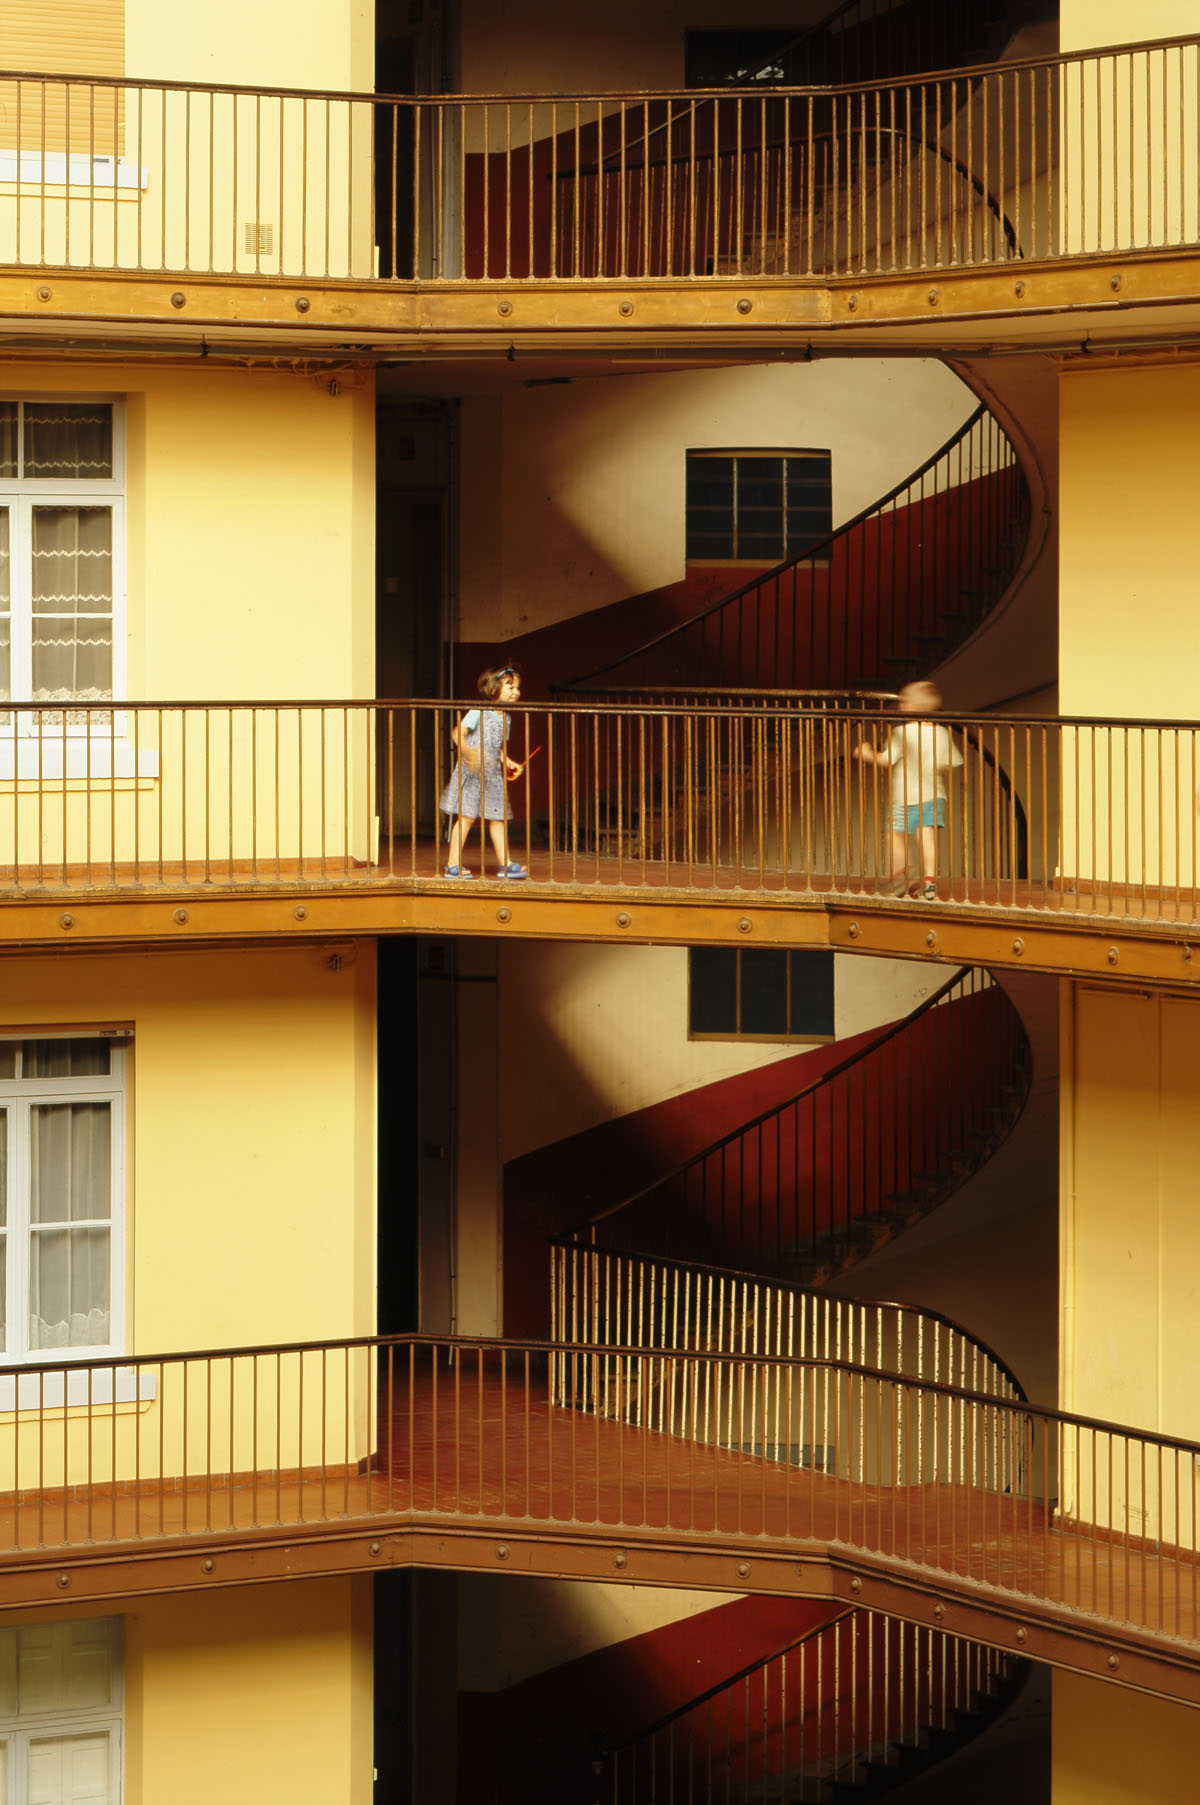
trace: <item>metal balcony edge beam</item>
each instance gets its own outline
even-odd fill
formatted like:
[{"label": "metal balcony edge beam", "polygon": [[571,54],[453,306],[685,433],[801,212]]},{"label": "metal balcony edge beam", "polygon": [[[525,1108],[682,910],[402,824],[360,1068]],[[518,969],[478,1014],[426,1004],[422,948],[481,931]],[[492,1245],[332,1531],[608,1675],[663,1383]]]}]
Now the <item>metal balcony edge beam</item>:
[{"label": "metal balcony edge beam", "polygon": [[199,948],[216,944],[350,939],[401,934],[486,936],[644,944],[809,946],[946,963],[1033,970],[1193,992],[1200,983],[1200,932],[1174,924],[1066,920],[998,907],[971,909],[969,905],[881,902],[869,896],[786,898],[751,891],[675,892],[616,888],[582,894],[564,885],[558,892],[480,882],[461,887],[399,880],[390,884],[223,893],[183,887],[152,896],[91,893],[0,901],[0,954],[30,954],[48,949],[101,950],[147,945]]},{"label": "metal balcony edge beam", "polygon": [[1073,314],[1092,315],[1114,337],[1135,318],[1140,332],[1155,308],[1200,301],[1200,249],[1156,253],[1130,253],[832,278],[761,277],[644,281],[483,281],[448,284],[106,272],[28,267],[0,269],[0,337],[35,352],[41,339],[69,331],[83,355],[89,342],[139,334],[183,346],[230,344],[310,354],[452,355],[561,348],[611,350],[632,344],[661,349],[798,349],[821,337],[833,347],[840,336],[917,328],[934,342],[943,326],[982,325],[981,344],[999,337],[1035,346],[1071,341]]},{"label": "metal balcony edge beam", "polygon": [[929,1575],[901,1563],[796,1543],[785,1549],[730,1535],[715,1548],[626,1529],[609,1533],[564,1525],[398,1515],[337,1525],[283,1526],[275,1531],[176,1538],[157,1546],[69,1549],[20,1561],[0,1558],[0,1612],[28,1611],[62,1603],[89,1605],[132,1597],[414,1567],[448,1571],[504,1571],[544,1577],[762,1595],[835,1598],[1176,1702],[1200,1705],[1200,1649],[1167,1646],[1152,1637],[1038,1601],[990,1595],[984,1587],[949,1575]]}]

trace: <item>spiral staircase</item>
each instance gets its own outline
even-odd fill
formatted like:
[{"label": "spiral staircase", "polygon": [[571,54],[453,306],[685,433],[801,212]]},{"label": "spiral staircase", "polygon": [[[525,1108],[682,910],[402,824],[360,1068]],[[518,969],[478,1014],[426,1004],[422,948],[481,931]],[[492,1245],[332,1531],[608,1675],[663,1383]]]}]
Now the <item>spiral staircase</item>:
[{"label": "spiral staircase", "polygon": [[[815,1081],[707,1147],[669,1174],[556,1239],[552,1246],[552,1396],[574,1410],[678,1438],[698,1436],[757,1460],[837,1475],[844,1463],[843,1438],[855,1428],[836,1410],[796,1402],[787,1363],[835,1358],[857,1369],[954,1384],[1010,1404],[1025,1397],[1017,1378],[991,1349],[944,1316],[912,1306],[838,1298],[816,1287],[895,1236],[980,1171],[1015,1125],[1028,1095],[1032,1057],[1019,1015],[989,975],[966,969]],[[703,1799],[776,1799],[825,1805],[879,1797],[978,1735],[1011,1702],[1028,1664],[956,1636],[853,1606],[611,1746],[598,1761],[604,1805],[688,1805]],[[671,1355],[769,1356],[786,1365],[749,1373],[749,1395],[700,1399],[676,1371]],[[1014,1492],[1021,1478],[1001,1457],[988,1481],[1001,1491]],[[631,1348],[654,1353],[651,1361],[630,1360]]]}]

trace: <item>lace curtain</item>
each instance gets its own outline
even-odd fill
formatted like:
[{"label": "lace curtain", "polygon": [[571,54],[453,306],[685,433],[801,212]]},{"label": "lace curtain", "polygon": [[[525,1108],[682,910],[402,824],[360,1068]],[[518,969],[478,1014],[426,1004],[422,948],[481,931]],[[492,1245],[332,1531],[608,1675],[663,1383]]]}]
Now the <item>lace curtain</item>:
[{"label": "lace curtain", "polygon": [[106,1102],[33,1105],[30,1112],[30,1350],[105,1345],[111,1340],[109,1280],[111,1228],[111,1105]]},{"label": "lace curtain", "polygon": [[33,701],[104,700],[112,694],[112,513],[108,507],[36,506],[32,514]]}]

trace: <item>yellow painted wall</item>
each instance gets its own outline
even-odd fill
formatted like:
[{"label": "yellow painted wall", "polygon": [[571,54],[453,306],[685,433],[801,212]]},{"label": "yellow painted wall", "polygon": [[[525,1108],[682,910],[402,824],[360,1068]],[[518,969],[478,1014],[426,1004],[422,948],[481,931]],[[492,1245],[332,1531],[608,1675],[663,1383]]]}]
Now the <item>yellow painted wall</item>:
[{"label": "yellow painted wall", "polygon": [[374,8],[365,0],[300,0],[288,10],[284,26],[275,0],[217,0],[201,9],[177,9],[152,0],[125,0],[126,36],[126,74],[136,77],[283,87],[370,90],[373,84]]},{"label": "yellow painted wall", "polygon": [[[3,1029],[100,1023],[129,1025],[124,1348],[140,1360],[174,1352],[346,1339],[374,1330],[374,944],[340,945],[334,970],[329,946],[20,960],[5,969]],[[330,1467],[351,1477],[375,1438],[374,1366],[367,1349],[140,1364],[136,1402],[71,1410],[62,1429],[43,1437],[36,1407],[0,1423],[0,1484],[45,1488],[71,1482]],[[182,1528],[204,1527],[209,1505],[186,1505]],[[287,1494],[265,1510],[275,1516],[296,1508]],[[219,1519],[230,1495],[220,1492],[213,1507]],[[142,1533],[160,1533],[153,1511]]]},{"label": "yellow painted wall", "polygon": [[[1200,364],[1177,367],[1068,373],[1062,378],[1060,404],[1060,705],[1065,715],[1191,720],[1196,713],[1198,667],[1194,653],[1196,596],[1194,525],[1196,476],[1200,463]],[[1142,876],[1152,885],[1191,887],[1200,855],[1196,832],[1196,789],[1200,768],[1200,737],[1189,727],[1160,739],[1118,729],[1068,731],[1063,744],[1063,869],[1090,878]]]},{"label": "yellow painted wall", "polygon": [[371,696],[374,682],[373,503],[374,399],[370,381],[340,377],[338,395],[329,394],[329,375],[266,369],[153,369],[133,364],[97,366],[57,363],[0,365],[0,393],[127,397],[128,694],[152,699]]},{"label": "yellow painted wall", "polygon": [[1200,22],[1191,0],[1156,0],[1135,8],[1124,0],[1065,0],[1061,10],[1061,45],[1064,53],[1095,51],[1109,45],[1148,43],[1149,48],[1111,56],[1087,55],[1065,69],[1061,78],[1058,188],[1062,245],[1069,251],[1107,251],[1194,243],[1200,214],[1197,193],[1200,135],[1200,78],[1193,48],[1156,47],[1157,41],[1192,36]]},{"label": "yellow painted wall", "polygon": [[1194,655],[1196,607],[1195,502],[1200,453],[1200,363],[1176,367],[1067,372],[1062,378],[1060,399],[1060,694],[1063,713],[1190,718],[1196,714],[1197,667]]},{"label": "yellow painted wall", "polygon": [[134,1598],[125,1612],[95,1605],[13,1614],[11,1624],[115,1614],[124,1617],[124,1805],[337,1805],[368,1805],[372,1797],[372,1580],[355,1576],[274,1583],[250,1587]]},{"label": "yellow painted wall", "polygon": [[1065,986],[1062,1147],[1064,1151],[1062,1405],[1066,1409],[1200,1440],[1200,1221],[1194,1204],[1200,1160],[1200,1000],[1160,993],[1135,993],[1077,984]]},{"label": "yellow painted wall", "polygon": [[686,449],[831,449],[834,523],[848,519],[905,476],[959,427],[974,409],[974,397],[951,371],[935,360],[834,361],[660,376],[616,376],[465,400],[462,413],[461,639],[504,639],[682,579],[685,574]]},{"label": "yellow painted wall", "polygon": [[1053,1674],[1052,1805],[1178,1805],[1196,1797],[1200,1760],[1200,1711],[1063,1671]]},{"label": "yellow painted wall", "polygon": [[329,969],[329,948],[310,947],[25,958],[5,962],[1,1027],[6,1031],[38,1024],[129,1023],[135,1031],[130,1065],[129,1348],[143,1353],[362,1334],[373,1328],[374,947],[366,941],[355,950],[343,945],[340,970]]},{"label": "yellow painted wall", "polygon": [[[124,695],[152,700],[371,697],[374,692],[374,425],[372,384],[345,377],[331,396],[328,376],[288,371],[59,366],[0,366],[0,392],[125,398],[127,614]],[[156,859],[203,855],[205,838],[234,858],[309,855],[369,856],[374,812],[370,715],[287,716],[276,739],[276,717],[242,712],[218,716],[207,733],[203,716],[138,716],[135,743],[160,781],[129,781],[41,809],[31,785],[14,828],[11,792],[0,794],[0,841],[5,859],[79,862],[90,856],[122,858]]]},{"label": "yellow painted wall", "polygon": [[1060,0],[1059,9],[1061,50],[1065,53],[1103,46],[1190,35],[1198,29],[1194,0],[1147,0],[1134,6],[1127,0]]},{"label": "yellow painted wall", "polygon": [[[1200,1166],[1200,1000],[1161,993],[1141,994],[1063,983],[1063,1019],[1060,1257],[1062,1296],[1060,1403],[1064,1410],[1180,1439],[1200,1440],[1200,1225],[1195,1208],[1196,1174]],[[1136,1441],[1063,1431],[1059,1499],[1063,1513],[1190,1546],[1194,1543],[1196,1467],[1190,1452],[1140,1452]]]}]

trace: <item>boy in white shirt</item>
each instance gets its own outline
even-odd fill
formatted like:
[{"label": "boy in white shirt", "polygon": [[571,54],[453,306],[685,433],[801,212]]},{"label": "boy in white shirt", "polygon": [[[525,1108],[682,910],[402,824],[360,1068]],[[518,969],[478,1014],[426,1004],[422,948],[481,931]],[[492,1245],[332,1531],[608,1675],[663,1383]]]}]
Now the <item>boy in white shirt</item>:
[{"label": "boy in white shirt", "polygon": [[[918,894],[926,900],[936,899],[937,829],[946,826],[949,770],[963,764],[963,757],[946,727],[924,718],[899,724],[891,731],[884,747],[861,741],[853,752],[862,762],[891,768],[892,879],[898,893],[902,893],[907,879],[907,844],[909,835],[918,836],[922,884]],[[905,686],[897,697],[900,714],[927,717],[942,708],[941,692],[931,681],[916,681]]]}]

